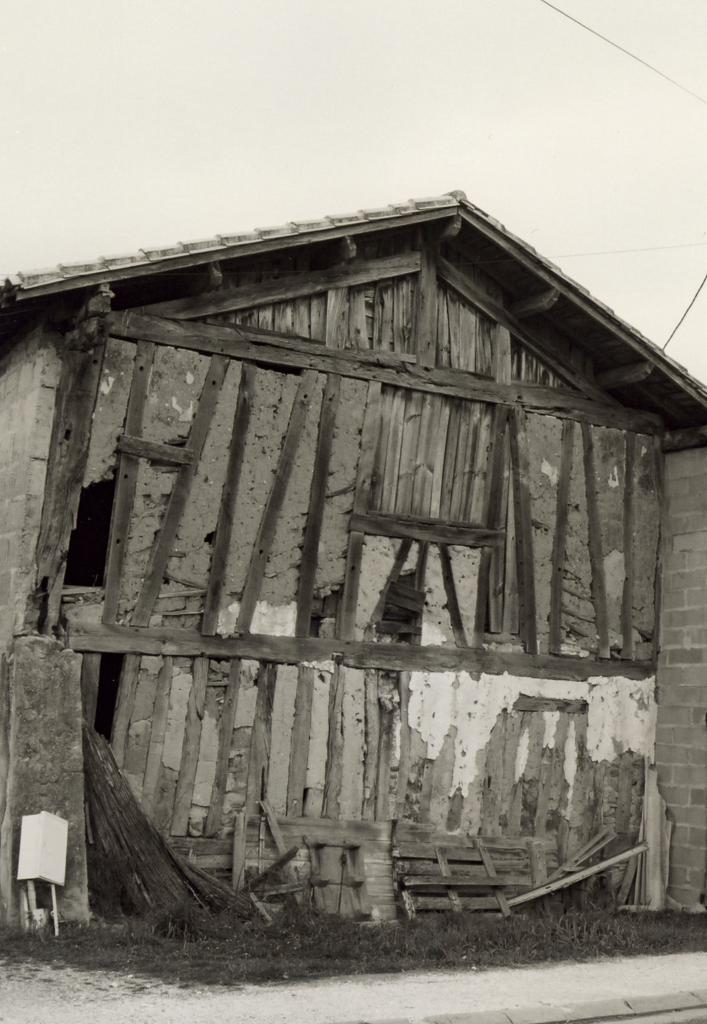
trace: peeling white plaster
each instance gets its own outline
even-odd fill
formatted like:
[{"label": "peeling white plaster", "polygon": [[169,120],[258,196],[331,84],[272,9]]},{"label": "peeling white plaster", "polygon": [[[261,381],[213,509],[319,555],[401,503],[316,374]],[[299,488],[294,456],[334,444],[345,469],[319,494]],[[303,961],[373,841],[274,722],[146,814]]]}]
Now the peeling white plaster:
[{"label": "peeling white plaster", "polygon": [[648,450],[645,445],[641,445],[641,457],[643,457],[646,455]]},{"label": "peeling white plaster", "polygon": [[608,486],[614,489],[619,487],[619,480],[618,467],[614,465],[608,477]]},{"label": "peeling white plaster", "polygon": [[100,390],[103,395],[108,395],[111,391],[115,382],[115,377],[107,373],[103,378],[100,384]]},{"label": "peeling white plaster", "polygon": [[564,759],[563,766],[565,778],[568,784],[567,805],[570,808],[577,769],[576,731],[574,719],[570,716],[567,735],[564,746]]},{"label": "peeling white plaster", "polygon": [[448,643],[449,639],[436,621],[432,621],[423,613],[421,644],[424,646],[440,646]]},{"label": "peeling white plaster", "polygon": [[193,384],[195,379],[194,375],[191,371],[187,371],[185,377],[186,383],[189,385]]},{"label": "peeling white plaster", "polygon": [[560,711],[547,711],[543,713],[544,725],[543,746],[554,750],[555,741],[560,715]]},{"label": "peeling white plaster", "polygon": [[[266,601],[257,601],[249,632],[256,634],[275,636],[295,636],[297,606],[295,601],[282,605],[272,605]],[[219,611],[217,632],[221,635],[231,635],[235,633],[237,621],[240,609],[240,601],[235,601]]]},{"label": "peeling white plaster", "polygon": [[559,477],[558,469],[546,460],[544,458],[540,466],[541,471],[551,482],[553,486],[557,485]]},{"label": "peeling white plaster", "polygon": [[179,404],[175,396],[172,396],[171,401],[171,406],[178,414],[178,418],[180,422],[191,422],[193,417],[194,409],[194,404],[193,400],[189,402],[189,404],[185,409]]},{"label": "peeling white plaster", "polygon": [[[477,680],[465,672],[412,672],[410,680],[409,722],[427,745],[427,758],[436,759],[451,727],[456,726],[454,769],[451,782],[450,795],[459,787],[464,797],[483,768],[486,746],[498,717],[504,710],[510,711],[520,694],[588,701],[588,752],[594,761],[613,760],[618,752],[625,750],[651,755],[653,750],[655,725],[654,678],[634,682],[620,677],[593,677],[586,681],[554,680],[481,674]],[[544,745],[554,746],[559,712],[545,713]]]},{"label": "peeling white plaster", "polygon": [[643,680],[627,680],[620,677],[611,677],[604,679],[598,679],[589,692],[589,705],[587,742],[588,752],[594,761],[612,760],[619,754],[629,750],[653,759],[654,752],[656,715],[657,711],[654,696],[655,682],[653,677]]},{"label": "peeling white plaster", "polygon": [[523,775],[527,764],[529,753],[529,729],[525,728],[520,735],[516,755],[514,778],[517,783]]}]

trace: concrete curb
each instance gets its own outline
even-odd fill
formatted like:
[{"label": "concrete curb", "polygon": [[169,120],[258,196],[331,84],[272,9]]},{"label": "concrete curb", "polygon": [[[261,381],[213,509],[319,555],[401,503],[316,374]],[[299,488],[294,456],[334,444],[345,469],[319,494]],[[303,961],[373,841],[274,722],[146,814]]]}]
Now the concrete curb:
[{"label": "concrete curb", "polygon": [[[390,1018],[375,1021],[359,1020],[348,1024],[582,1024],[593,1021],[643,1020],[644,1024],[649,1024],[648,1018],[678,1024],[687,1024],[692,1021],[707,1021],[707,989],[650,996],[636,996],[554,1006],[544,1004],[504,1010],[483,1010],[469,1013],[437,1014],[420,1018]],[[696,1017],[693,1011],[703,1011]]]}]

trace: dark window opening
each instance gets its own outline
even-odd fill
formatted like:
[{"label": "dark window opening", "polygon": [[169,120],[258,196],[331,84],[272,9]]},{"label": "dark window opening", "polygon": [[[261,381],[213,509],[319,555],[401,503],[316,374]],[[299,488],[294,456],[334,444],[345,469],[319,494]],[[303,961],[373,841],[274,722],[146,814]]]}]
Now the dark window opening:
[{"label": "dark window opening", "polygon": [[102,586],[108,549],[109,534],[115,487],[115,478],[110,479],[91,484],[82,490],[77,515],[76,525],[71,535],[64,581],[66,585],[83,586]]},{"label": "dark window opening", "polygon": [[105,653],[101,656],[94,728],[98,733],[110,741],[124,658],[123,654]]}]

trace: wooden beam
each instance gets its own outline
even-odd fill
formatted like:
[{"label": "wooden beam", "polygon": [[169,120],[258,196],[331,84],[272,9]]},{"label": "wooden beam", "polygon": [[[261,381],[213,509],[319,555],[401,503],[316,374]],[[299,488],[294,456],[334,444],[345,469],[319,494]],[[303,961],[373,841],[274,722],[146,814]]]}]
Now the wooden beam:
[{"label": "wooden beam", "polygon": [[337,412],[339,404],[341,379],[338,375],[328,375],[322,401],[307,517],[301,553],[297,599],[296,636],[308,636],[310,632],[314,585],[317,567],[319,545],[326,493],[326,488]]},{"label": "wooden beam", "polygon": [[[506,434],[509,412],[505,407],[498,406],[494,409],[491,439],[491,445],[488,458],[488,469],[484,502],[484,520],[488,529],[506,533],[502,529],[505,512],[503,505]],[[481,647],[485,634],[492,574],[494,549],[485,547],[481,553],[478,576],[475,612],[473,647]]]},{"label": "wooden beam", "polygon": [[310,665],[299,665],[297,687],[291,736],[287,794],[287,817],[299,817],[304,813],[304,795],[309,752],[315,669]]},{"label": "wooden beam", "polygon": [[151,817],[153,812],[163,766],[162,759],[168,719],[170,696],[173,677],[173,659],[169,656],[165,656],[158,674],[156,694],[153,708],[148,751],[142,788],[141,803],[146,814]]},{"label": "wooden beam", "polygon": [[253,547],[244,585],[236,627],[238,632],[249,632],[251,624],[280,513],[293,467],[296,453],[305,424],[316,382],[316,375],[310,371],[303,374],[293,401],[287,430],[284,438],[270,492],[265,504]]},{"label": "wooden beam", "polygon": [[599,510],[594,458],[593,439],[590,426],[582,423],[582,434],[584,457],[585,489],[587,504],[592,599],[594,607],[596,628],[598,637],[598,653],[600,658],[610,658],[610,652],[606,583],[602,547],[601,522]]},{"label": "wooden beam", "polygon": [[[37,569],[37,626],[41,632],[52,633],[59,621],[62,590],[71,535],[76,519],[88,456],[93,416],[96,403],[105,347],[105,312],[100,317],[91,315],[68,336],[61,355],[62,361],[61,373],[56,396],[41,518],[35,558]],[[92,303],[101,300],[99,296],[89,300],[88,312]]]},{"label": "wooden beam", "polygon": [[377,668],[392,671],[480,671],[491,674],[509,673],[549,679],[586,680],[594,676],[619,676],[629,679],[644,679],[655,673],[654,662],[634,662],[519,653],[448,646],[419,646],[348,641],[337,638],[303,638],[249,634],[231,638],[205,636],[195,631],[165,627],[133,628],[125,626],[101,624],[85,624],[79,629],[69,629],[69,647],[79,651],[194,657],[204,656],[219,659],[241,658],[283,664],[335,660],[354,668]]},{"label": "wooden beam", "polygon": [[280,302],[287,302],[300,297],[324,293],[331,289],[354,287],[384,279],[417,273],[420,269],[420,253],[410,252],[389,257],[360,261],[352,261],[321,270],[302,272],[284,276],[274,280],[239,286],[234,288],[224,288],[194,296],[152,304],[142,308],[142,312],[179,320],[193,319]]},{"label": "wooden beam", "polygon": [[448,544],[472,547],[482,547],[497,546],[504,542],[505,530],[471,526],[464,523],[448,522],[420,517],[380,512],[369,512],[365,514],[352,513],[349,527],[364,534],[397,538],[408,538],[416,541],[447,545]]},{"label": "wooden beam", "polygon": [[666,431],[663,437],[662,448],[663,452],[672,452],[707,446],[707,425]]},{"label": "wooden beam", "polygon": [[[107,623],[116,621],[119,603],[121,581],[126,557],[130,522],[136,490],[138,469],[138,456],[124,451],[119,457],[116,478],[116,485],[111,518],[105,576],[105,591],[103,621]],[[150,377],[154,360],[155,346],[152,342],[138,341],[136,350],[124,428],[129,435],[137,435],[141,433]]]},{"label": "wooden beam", "polygon": [[130,340],[149,340],[158,344],[250,361],[279,368],[306,368],[357,379],[372,380],[402,388],[504,405],[520,404],[528,410],[651,434],[662,433],[663,423],[659,416],[613,404],[585,398],[579,393],[563,389],[518,383],[502,383],[462,370],[419,367],[401,355],[363,350],[334,350],[307,339],[286,335],[267,334],[242,325],[189,324],[128,312],[110,315],[110,327],[112,335]]},{"label": "wooden beam", "polygon": [[510,314],[518,319],[546,312],[554,306],[560,297],[558,289],[550,288],[529,296],[523,299],[513,302],[509,308]]},{"label": "wooden beam", "polygon": [[534,541],[533,532],[532,502],[530,493],[529,466],[529,457],[526,428],[526,418],[523,410],[515,408],[509,417],[511,458],[513,479],[519,611],[521,632],[528,654],[538,654],[535,588]]},{"label": "wooden beam", "polygon": [[631,661],[634,656],[633,631],[634,571],[634,540],[635,526],[634,503],[636,455],[636,435],[628,431],[625,435],[625,469],[623,521],[624,584],[622,598],[622,612],[621,616],[623,640],[622,657]]},{"label": "wooden beam", "polygon": [[469,646],[460,609],[451,559],[446,545],[440,543],[439,548],[441,568],[450,619],[457,647],[465,648]]},{"label": "wooden beam", "polygon": [[135,437],[128,434],[122,434],[119,439],[116,447],[118,451],[138,458],[144,458],[157,463],[176,466],[191,465],[194,460],[193,452],[189,448],[151,441],[145,438]]},{"label": "wooden beam", "polygon": [[208,658],[194,658],[192,684],[188,700],[181,755],[174,805],[170,829],[170,835],[183,836],[187,834],[197,770],[208,673]]},{"label": "wooden beam", "polygon": [[570,886],[596,874],[601,873],[642,853],[648,849],[648,844],[643,842],[635,847],[582,870],[574,872],[552,882],[548,882],[523,894],[508,899],[508,905],[511,909],[516,906]]},{"label": "wooden beam", "polygon": [[192,463],[181,468],[168,502],[166,513],[148,562],[142,589],[135,606],[131,619],[133,626],[144,626],[148,623],[164,578],[164,574],[191,489],[201,454],[215,411],[217,402],[228,367],[228,362],[224,357],[216,355],[211,359],[188,439],[188,447],[192,450],[194,459]]},{"label": "wooden beam", "polygon": [[645,360],[614,368],[595,375],[595,380],[600,387],[609,390],[629,384],[638,383],[645,380],[651,375],[655,368],[654,364]]},{"label": "wooden beam", "polygon": [[549,649],[551,654],[560,654],[562,642],[562,608],[564,569],[567,537],[567,526],[569,510],[569,499],[574,443],[574,423],[570,420],[564,420],[562,426],[561,453],[556,502],[556,513],[553,537],[552,566],[549,623]]},{"label": "wooden beam", "polygon": [[239,659],[233,659],[229,666],[229,674],[218,726],[218,741],[214,779],[204,832],[206,836],[213,836],[220,830],[232,742],[240,688],[240,672],[241,664]]},{"label": "wooden beam", "polygon": [[355,631],[355,622],[363,547],[365,542],[364,533],[354,525],[355,519],[365,514],[369,504],[376,450],[376,441],[380,423],[381,385],[373,380],[369,385],[362,432],[353,505],[353,512],[349,525],[349,538],[343,590],[339,605],[337,619],[337,635],[347,640],[353,639]]},{"label": "wooden beam", "polygon": [[438,261],[438,273],[442,279],[465,299],[490,318],[505,327],[537,357],[550,364],[554,373],[576,388],[585,396],[606,404],[612,400],[584,375],[564,361],[563,354],[556,348],[549,345],[508,310],[491,298],[462,270],[441,257]]},{"label": "wooden beam", "polygon": [[234,519],[236,502],[241,471],[244,458],[247,434],[254,396],[256,369],[248,364],[243,364],[229,448],[228,459],[221,496],[212,552],[202,623],[202,632],[211,635],[216,632],[223,594]]},{"label": "wooden beam", "polygon": [[561,698],[520,694],[513,705],[513,711],[530,712],[550,712],[583,713],[588,709],[588,702],[584,700],[572,700]]},{"label": "wooden beam", "polygon": [[419,366],[434,367],[436,360],[437,300],[437,285],[436,256],[429,247],[424,245],[420,254],[421,260],[417,289],[413,333],[413,349],[417,354]]}]

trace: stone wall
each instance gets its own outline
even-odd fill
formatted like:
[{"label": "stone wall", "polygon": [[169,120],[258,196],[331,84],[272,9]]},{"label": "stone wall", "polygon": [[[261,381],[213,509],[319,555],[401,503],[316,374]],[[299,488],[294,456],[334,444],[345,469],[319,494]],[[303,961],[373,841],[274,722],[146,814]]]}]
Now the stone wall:
[{"label": "stone wall", "polygon": [[704,900],[707,859],[707,449],[701,448],[669,454],[666,458],[666,511],[663,560],[663,604],[658,682],[659,686],[656,758],[661,791],[668,804],[674,823],[671,857],[669,895],[685,906],[696,907]]}]

